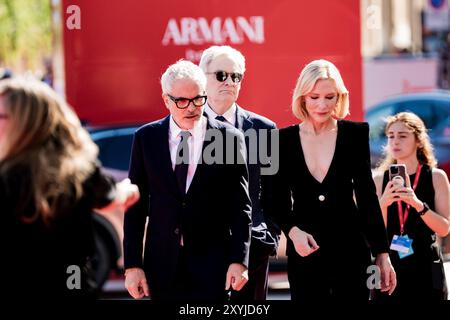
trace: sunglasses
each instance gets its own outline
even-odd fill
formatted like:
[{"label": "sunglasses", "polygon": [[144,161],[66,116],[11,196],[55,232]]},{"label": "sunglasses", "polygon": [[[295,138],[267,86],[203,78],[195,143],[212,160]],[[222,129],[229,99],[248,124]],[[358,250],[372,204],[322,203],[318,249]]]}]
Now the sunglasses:
[{"label": "sunglasses", "polygon": [[207,96],[197,96],[191,99],[180,97],[176,98],[168,94],[166,95],[176,104],[177,108],[181,109],[185,109],[190,105],[191,101],[195,107],[199,107],[203,106],[206,102],[207,100]]},{"label": "sunglasses", "polygon": [[206,73],[207,74],[215,74],[216,80],[220,82],[225,82],[228,78],[229,75],[233,83],[237,84],[241,82],[243,78],[243,74],[234,72],[233,73],[229,73],[224,71],[218,71],[214,72]]}]

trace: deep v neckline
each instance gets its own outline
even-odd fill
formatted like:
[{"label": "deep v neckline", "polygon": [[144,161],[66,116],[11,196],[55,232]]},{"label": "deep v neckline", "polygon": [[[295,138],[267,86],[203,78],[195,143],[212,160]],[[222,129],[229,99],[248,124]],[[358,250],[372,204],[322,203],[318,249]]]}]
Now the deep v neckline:
[{"label": "deep v neckline", "polygon": [[336,154],[338,150],[338,145],[341,132],[341,123],[338,119],[337,124],[337,129],[336,140],[332,158],[330,164],[324,177],[322,181],[317,180],[312,174],[306,162],[302,143],[300,133],[300,125],[297,125],[297,135],[298,149],[300,153],[301,159],[306,169],[307,173],[314,181],[320,185],[323,185],[327,179],[334,164],[336,156]]}]

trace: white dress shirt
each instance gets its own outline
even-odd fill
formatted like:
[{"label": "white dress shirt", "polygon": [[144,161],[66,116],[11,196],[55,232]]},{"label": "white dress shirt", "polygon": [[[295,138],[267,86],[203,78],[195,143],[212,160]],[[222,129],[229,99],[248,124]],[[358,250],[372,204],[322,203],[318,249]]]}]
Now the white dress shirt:
[{"label": "white dress shirt", "polygon": [[[189,163],[186,184],[186,194],[194,177],[194,176],[200,157],[202,153],[202,149],[206,131],[207,122],[205,117],[201,115],[201,118],[191,130],[188,130],[191,135],[188,139],[189,151]],[[175,170],[176,158],[176,154],[179,144],[181,140],[181,131],[185,131],[180,128],[175,122],[170,115],[169,128],[169,146],[170,154],[172,165],[172,169]]]},{"label": "white dress shirt", "polygon": [[[234,128],[236,125],[236,113],[237,107],[235,103],[233,103],[233,105],[222,115],[226,120],[227,123],[232,125]],[[208,116],[209,118],[214,119],[219,115],[210,107],[208,103],[206,103],[204,111]]]}]

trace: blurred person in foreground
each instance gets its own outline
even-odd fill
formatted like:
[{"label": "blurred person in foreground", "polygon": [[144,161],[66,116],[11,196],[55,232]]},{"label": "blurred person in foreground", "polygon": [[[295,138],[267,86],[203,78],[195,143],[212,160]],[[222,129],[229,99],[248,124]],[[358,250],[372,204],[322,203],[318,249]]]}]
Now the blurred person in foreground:
[{"label": "blurred person in foreground", "polygon": [[[201,69],[191,62],[181,60],[167,68],[161,78],[162,98],[170,113],[167,117],[145,125],[136,131],[133,143],[129,176],[132,182],[137,184],[143,197],[125,214],[124,237],[125,285],[132,297],[139,298],[150,295],[152,300],[212,301],[221,302],[228,300],[230,288],[240,291],[248,279],[247,271],[251,224],[251,204],[248,192],[248,175],[245,159],[245,149],[244,138],[239,131],[213,119],[203,117],[203,107],[206,102],[206,78]],[[146,242],[143,248],[144,233]],[[229,163],[229,155],[233,161]]]},{"label": "blurred person in foreground", "polygon": [[[398,246],[391,246],[390,257],[397,274],[397,288],[391,297],[376,290],[374,299],[384,301],[447,300],[447,290],[441,250],[436,236],[444,237],[448,235],[450,226],[450,187],[448,177],[444,171],[436,167],[437,164],[424,122],[415,114],[408,112],[402,112],[388,118],[385,131],[388,141],[385,151],[386,155],[377,170],[375,181],[383,218],[389,237],[393,244],[398,243],[398,239],[407,239],[403,242],[408,250],[400,251]],[[404,164],[406,168],[406,185],[399,184],[389,180],[389,167],[394,164]]]},{"label": "blurred person in foreground", "polygon": [[[275,255],[278,246],[279,230],[265,214],[261,197],[270,191],[270,179],[261,174],[263,164],[260,155],[260,144],[266,144],[266,150],[270,149],[270,131],[275,128],[275,123],[264,117],[244,109],[237,103],[245,71],[245,59],[241,52],[229,46],[212,46],[203,52],[199,65],[207,76],[207,82],[206,91],[208,98],[205,108],[205,114],[210,118],[219,120],[240,130],[245,133],[252,132],[246,140],[247,154],[247,161],[249,173],[249,191],[252,204],[252,237],[250,247],[249,270],[249,280],[242,290],[233,292],[231,298],[236,301],[266,300],[268,288],[269,255]],[[227,201],[227,195],[223,194],[223,200]],[[261,135],[262,131],[266,135]]]},{"label": "blurred person in foreground", "polygon": [[15,79],[0,81],[0,200],[3,216],[2,227],[8,231],[8,241],[3,243],[3,255],[8,264],[8,273],[3,279],[3,287],[11,298],[20,299],[25,295],[38,299],[95,298],[98,292],[93,273],[91,260],[95,250],[92,220],[92,209],[97,208],[105,211],[119,207],[125,209],[139,198],[137,187],[126,181],[116,184],[113,179],[102,174],[97,161],[98,148],[81,125],[74,112],[53,90],[43,83],[32,80]]},{"label": "blurred person in foreground", "polygon": [[288,275],[292,300],[304,301],[337,300],[354,300],[363,301],[369,299],[368,276],[367,270],[371,263],[371,252],[375,257],[375,262],[380,271],[382,290],[391,293],[395,288],[395,274],[389,259],[389,247],[371,174],[368,136],[369,130],[368,124],[341,120],[349,114],[349,95],[339,71],[334,64],[325,60],[314,60],[304,67],[298,79],[293,95],[292,109],[295,116],[302,122],[279,130],[280,169],[274,178],[274,197],[269,211],[287,237]]}]

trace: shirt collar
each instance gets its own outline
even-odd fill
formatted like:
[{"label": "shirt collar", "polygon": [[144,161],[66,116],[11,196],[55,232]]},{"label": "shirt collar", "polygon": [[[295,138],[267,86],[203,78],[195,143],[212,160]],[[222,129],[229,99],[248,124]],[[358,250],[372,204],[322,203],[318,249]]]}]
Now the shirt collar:
[{"label": "shirt collar", "polygon": [[[234,104],[222,115],[227,121],[229,123],[235,126],[236,118],[236,114],[237,108],[236,103],[232,103]],[[219,115],[212,109],[208,103],[206,103],[205,109],[205,113],[207,114],[209,118],[215,119]]]},{"label": "shirt collar", "polygon": [[[175,140],[177,140],[181,131],[185,131],[187,130],[182,130],[175,122],[173,119],[172,115],[170,116],[169,127],[169,135],[170,139]],[[198,121],[192,129],[186,131],[189,131],[193,137],[201,137],[202,133],[202,128],[204,127],[205,121],[205,117],[201,116],[200,120]]]}]

